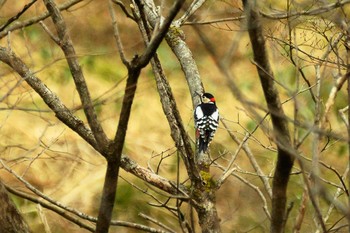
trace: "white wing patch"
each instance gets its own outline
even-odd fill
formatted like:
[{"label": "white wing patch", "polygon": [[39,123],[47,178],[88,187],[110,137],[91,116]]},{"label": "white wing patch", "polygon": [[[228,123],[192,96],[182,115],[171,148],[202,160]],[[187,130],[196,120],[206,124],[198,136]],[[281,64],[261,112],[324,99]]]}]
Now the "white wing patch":
[{"label": "white wing patch", "polygon": [[195,119],[196,127],[198,127],[198,119],[199,121],[202,117],[203,119],[204,114],[200,106],[197,106],[195,110],[195,114],[194,115]]},{"label": "white wing patch", "polygon": [[218,122],[219,120],[219,111],[217,108],[216,110],[210,117],[214,120]]}]

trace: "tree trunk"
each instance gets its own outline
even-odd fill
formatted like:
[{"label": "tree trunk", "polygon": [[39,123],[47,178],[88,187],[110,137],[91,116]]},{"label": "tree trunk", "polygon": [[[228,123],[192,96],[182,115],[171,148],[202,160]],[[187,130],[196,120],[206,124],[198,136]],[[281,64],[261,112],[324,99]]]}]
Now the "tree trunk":
[{"label": "tree trunk", "polygon": [[31,232],[27,224],[19,212],[10,198],[4,186],[0,180],[0,232],[3,233],[26,233]]},{"label": "tree trunk", "polygon": [[[217,212],[216,205],[216,192],[215,181],[209,176],[209,172],[207,177],[204,176],[204,182],[200,184],[194,184],[195,188],[194,187],[193,199],[200,205],[194,205],[195,209],[197,213],[202,233],[220,233],[221,231],[220,219]],[[202,176],[205,172],[201,172]]]},{"label": "tree trunk", "polygon": [[[186,155],[184,161],[187,165],[188,172],[192,183],[191,192],[192,204],[198,215],[199,223],[201,228],[201,232],[206,233],[217,233],[221,232],[220,220],[217,213],[216,204],[216,197],[217,186],[210,173],[210,163],[209,156],[207,160],[195,161],[193,157],[193,151],[183,153]],[[184,34],[176,22],[173,23],[165,37],[168,44],[176,56],[185,75],[192,98],[193,106],[196,106],[199,102],[199,97],[197,93],[203,92],[203,86],[201,81],[196,63],[188,46],[184,40]],[[155,27],[160,16],[155,14],[155,11],[150,11],[151,8],[156,9],[154,2],[150,0],[146,2],[147,7],[144,8],[148,20],[151,26]],[[185,136],[186,132],[182,132],[179,128],[179,132],[175,132],[177,129],[169,118],[172,114],[166,113],[171,127],[175,142],[178,142],[179,135]],[[184,146],[178,143],[176,144],[180,152]],[[178,124],[182,124],[181,119],[176,119]],[[170,87],[166,89],[170,92]],[[184,143],[186,140],[182,139]]]},{"label": "tree trunk", "polygon": [[265,98],[271,118],[274,131],[274,135],[277,146],[277,162],[273,179],[272,198],[271,228],[270,233],[279,233],[283,232],[285,221],[287,194],[287,187],[291,170],[294,162],[294,158],[289,151],[291,151],[292,147],[287,121],[280,101],[278,92],[274,82],[274,76],[270,66],[267,54],[266,47],[258,12],[250,0],[243,0],[244,8],[247,19],[247,25],[250,39],[253,49],[254,57]]}]

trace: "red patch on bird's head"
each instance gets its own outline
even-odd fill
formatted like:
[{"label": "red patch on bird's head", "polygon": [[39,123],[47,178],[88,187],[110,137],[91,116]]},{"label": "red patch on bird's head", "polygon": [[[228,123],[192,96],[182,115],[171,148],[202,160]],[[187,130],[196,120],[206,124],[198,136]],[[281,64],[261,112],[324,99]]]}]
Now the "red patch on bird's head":
[{"label": "red patch on bird's head", "polygon": [[211,103],[212,102],[215,102],[215,98],[213,97],[214,98],[210,98]]}]

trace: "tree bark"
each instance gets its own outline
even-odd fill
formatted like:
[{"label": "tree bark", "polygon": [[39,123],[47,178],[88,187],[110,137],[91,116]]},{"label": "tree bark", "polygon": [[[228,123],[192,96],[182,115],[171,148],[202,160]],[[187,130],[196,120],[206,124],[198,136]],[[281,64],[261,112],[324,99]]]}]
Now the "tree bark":
[{"label": "tree bark", "polygon": [[[177,0],[174,4],[163,24],[156,35],[152,39],[141,56],[136,55],[130,62],[125,61],[128,69],[128,77],[124,93],[123,102],[117,129],[114,139],[109,145],[107,155],[105,156],[108,164],[104,184],[96,229],[96,233],[104,233],[108,232],[117,191],[117,185],[119,170],[121,163],[122,153],[123,149],[131,112],[131,107],[132,107],[141,70],[149,63],[168,30],[168,29],[184,2],[184,0]],[[119,52],[123,54],[123,51]]]},{"label": "tree bark", "polygon": [[10,198],[4,186],[0,180],[0,232],[3,233],[27,233],[31,232],[27,224],[24,219],[19,212]]},{"label": "tree bark", "polygon": [[[346,32],[348,33],[346,35],[345,46],[347,54],[347,68],[345,76],[346,76],[347,81],[347,85],[348,103],[348,107],[350,106],[350,29],[348,28]],[[347,127],[348,139],[348,156],[350,162],[350,110],[348,109],[348,123]],[[348,224],[349,225],[348,232],[350,232],[350,214],[347,214],[347,218]],[[348,187],[350,187],[349,184],[350,186],[350,172],[348,175]],[[350,207],[350,196],[348,196],[348,207]],[[349,168],[350,167],[350,163],[349,161],[348,164]]]},{"label": "tree bark", "polygon": [[287,187],[291,170],[293,165],[294,159],[293,155],[288,151],[291,151],[292,147],[287,121],[279,98],[279,94],[274,82],[274,76],[270,66],[267,54],[266,47],[258,12],[250,0],[243,0],[244,9],[246,14],[248,31],[254,54],[254,59],[257,65],[257,69],[267,105],[270,113],[274,132],[275,141],[277,145],[277,162],[273,179],[272,198],[271,227],[270,233],[279,233],[283,232],[285,221],[287,194]]},{"label": "tree bark", "polygon": [[[205,233],[214,232],[221,232],[220,220],[216,208],[216,194],[217,186],[210,173],[210,161],[208,156],[206,153],[207,159],[199,159],[198,154],[196,159],[192,157],[187,157],[189,165],[187,169],[194,166],[196,170],[189,171],[191,182],[191,194],[192,204],[197,212],[201,231]],[[165,37],[165,39],[177,58],[185,75],[186,80],[192,97],[192,102],[194,107],[198,104],[200,100],[197,93],[202,93],[204,89],[202,84],[197,65],[188,46],[184,40],[184,33],[181,29],[179,23],[175,21],[170,27],[168,32]],[[162,16],[154,13],[156,8],[152,0],[146,0],[145,13],[149,22],[152,27],[155,27]],[[199,172],[199,178],[196,174],[192,174]],[[176,143],[176,138],[174,138],[174,139]]]}]

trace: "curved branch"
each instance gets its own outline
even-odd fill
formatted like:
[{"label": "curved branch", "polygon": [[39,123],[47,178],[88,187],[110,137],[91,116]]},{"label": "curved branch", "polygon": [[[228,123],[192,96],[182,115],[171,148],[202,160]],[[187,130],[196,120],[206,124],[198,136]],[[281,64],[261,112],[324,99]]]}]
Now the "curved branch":
[{"label": "curved branch", "polygon": [[13,22],[16,20],[30,8],[37,0],[32,0],[32,1],[24,6],[23,9],[14,16],[10,18],[7,22],[0,27],[0,32],[2,31]]},{"label": "curved branch", "polygon": [[64,53],[76,86],[76,90],[78,91],[83,107],[86,118],[97,142],[97,144],[101,149],[106,147],[109,140],[108,139],[97,117],[90,95],[88,87],[85,80],[82,70],[78,61],[76,53],[74,48],[73,43],[67,30],[66,24],[62,16],[60,11],[52,0],[44,0],[46,7],[51,15],[53,21],[57,31],[59,42],[58,44],[61,48]]},{"label": "curved branch", "polygon": [[[182,30],[178,27],[174,25],[171,25],[168,32],[165,38],[169,46],[172,50],[176,56],[179,62],[184,73],[192,98],[193,107],[197,106],[200,101],[199,97],[197,93],[202,93],[204,89],[200,77],[199,71],[196,63],[194,59],[191,51],[184,40],[184,34]],[[157,15],[154,9],[156,9],[153,2],[154,1],[146,0],[146,4],[145,8],[149,22],[153,28],[158,22],[160,16]]]},{"label": "curved branch", "polygon": [[190,17],[207,1],[205,0],[194,0],[188,8],[182,17],[175,22],[176,25],[179,26],[183,25],[188,19]]},{"label": "curved branch", "polygon": [[[51,15],[47,12],[44,13],[36,17],[31,18],[27,20],[20,22],[18,22],[14,23],[6,28],[2,31],[0,33],[0,39],[4,37],[10,32],[24,28],[37,23],[49,17]],[[70,0],[58,6],[58,9],[61,11],[66,10],[84,0]]]}]

